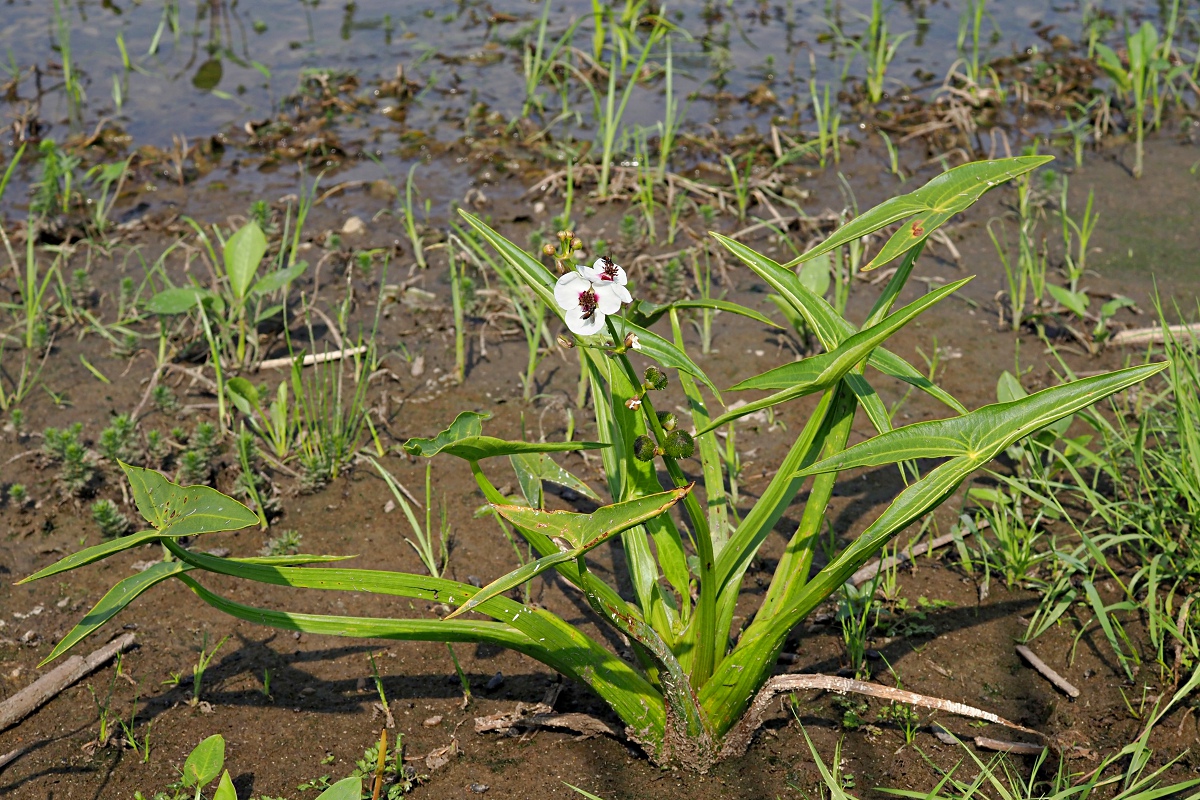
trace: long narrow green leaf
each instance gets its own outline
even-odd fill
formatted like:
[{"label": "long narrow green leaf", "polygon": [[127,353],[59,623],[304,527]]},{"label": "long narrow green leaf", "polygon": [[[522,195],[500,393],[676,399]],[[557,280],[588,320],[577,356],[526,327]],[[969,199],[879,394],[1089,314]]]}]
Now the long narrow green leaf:
[{"label": "long narrow green leaf", "polygon": [[[762,278],[790,305],[801,315],[827,351],[832,351],[845,339],[857,332],[856,328],[840,316],[828,302],[808,289],[795,274],[767,257],[733,240],[716,233],[710,234],[720,242],[752,270]],[[932,382],[908,362],[883,348],[876,348],[868,361],[871,366],[885,374],[909,384],[937,399],[959,413],[966,413],[966,408],[953,397]],[[855,392],[865,404],[864,395]]]},{"label": "long narrow green leaf", "polygon": [[39,667],[53,661],[119,613],[141,594],[153,586],[173,576],[181,575],[192,567],[178,561],[160,562],[141,572],[123,579],[110,589],[69,633],[58,643],[50,654],[40,663]]},{"label": "long narrow green leaf", "polygon": [[561,317],[561,312],[554,298],[553,289],[556,279],[539,261],[495,231],[485,223],[465,210],[459,209],[460,214],[514,269],[520,276],[524,283],[538,295],[546,306]]},{"label": "long narrow green leaf", "polygon": [[987,191],[1053,160],[1053,156],[1022,156],[1010,158],[968,163],[949,170],[910,194],[894,197],[869,210],[842,227],[825,241],[784,266],[792,267],[835,249],[901,220],[916,216],[915,220],[902,226],[864,269],[868,270],[880,266],[925,241],[931,233],[955,215],[972,205]]},{"label": "long narrow green leaf", "polygon": [[429,457],[445,452],[468,461],[478,461],[484,458],[525,453],[542,453],[598,449],[611,446],[605,443],[593,442],[535,442],[504,440],[482,435],[482,421],[490,418],[490,414],[467,411],[460,413],[448,428],[431,438],[409,438],[402,448],[411,455]]},{"label": "long narrow green leaf", "polygon": [[639,341],[638,353],[659,363],[660,365],[685,372],[700,381],[723,403],[720,392],[702,369],[682,350],[666,339],[622,317],[610,317],[619,342],[623,341],[631,334],[636,335]]},{"label": "long narrow green leaf", "polygon": [[145,530],[106,541],[69,555],[29,576],[17,581],[18,585],[38,580],[90,564],[114,554],[146,543],[157,539],[163,535],[158,530]]},{"label": "long narrow green leaf", "polygon": [[832,351],[773,369],[735,385],[731,390],[762,389],[783,389],[776,393],[723,414],[698,432],[703,433],[749,413],[793,399],[825,390],[839,381],[884,341],[922,312],[966,283],[969,278],[942,287],[922,297],[888,316],[880,322],[846,338]]},{"label": "long narrow green leaf", "polygon": [[690,309],[706,309],[731,313],[749,318],[766,325],[776,328],[781,326],[758,311],[733,302],[711,298],[702,298],[694,300],[678,300],[665,304],[657,304],[644,300],[636,300],[630,305],[628,315],[630,320],[643,327],[649,327],[670,311]]},{"label": "long narrow green leaf", "polygon": [[985,406],[962,416],[913,424],[873,438],[802,470],[801,475],[883,464],[920,458],[965,457],[977,465],[984,464],[1014,442],[1061,418],[1087,407],[1107,396],[1148,378],[1166,368],[1170,362],[1160,362],[1125,369],[1049,388],[1017,400]]}]

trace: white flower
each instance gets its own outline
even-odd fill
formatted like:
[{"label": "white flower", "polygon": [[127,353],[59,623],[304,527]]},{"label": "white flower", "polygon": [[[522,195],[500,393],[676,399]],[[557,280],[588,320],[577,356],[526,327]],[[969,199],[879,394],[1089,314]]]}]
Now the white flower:
[{"label": "white flower", "polygon": [[616,289],[620,287],[625,297],[629,297],[628,291],[612,282],[594,283],[581,273],[572,271],[559,278],[554,289],[555,300],[563,311],[567,326],[574,334],[587,336],[600,332],[604,327],[605,317],[619,311],[623,301]]},{"label": "white flower", "polygon": [[627,275],[624,269],[607,257],[601,256],[590,267],[583,265],[579,266],[579,271],[594,284],[611,286],[623,303],[631,302],[632,298],[626,286],[628,282]]}]

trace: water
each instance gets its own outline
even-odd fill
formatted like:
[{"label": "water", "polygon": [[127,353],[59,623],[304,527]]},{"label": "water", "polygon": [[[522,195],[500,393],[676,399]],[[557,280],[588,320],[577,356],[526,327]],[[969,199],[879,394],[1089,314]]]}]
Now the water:
[{"label": "water", "polygon": [[[481,2],[269,0],[252,2],[153,0],[82,0],[55,5],[44,0],[4,0],[0,5],[0,39],[4,44],[8,97],[0,104],[8,121],[34,115],[40,135],[62,138],[72,130],[89,132],[103,118],[123,128],[135,143],[167,148],[177,133],[195,139],[268,117],[297,86],[304,70],[351,71],[360,77],[370,104],[358,113],[361,124],[399,128],[381,114],[390,101],[369,95],[370,84],[394,77],[397,65],[426,89],[403,123],[445,142],[462,134],[461,118],[478,103],[510,120],[521,114],[524,96],[520,43],[531,39],[542,4],[509,0]],[[832,22],[851,37],[863,31],[870,2],[769,2],[730,1],[668,3],[668,17],[688,35],[675,37],[677,92],[688,97],[686,116],[692,125],[714,124],[729,134],[807,108],[811,58],[819,82],[839,81],[853,52],[830,35]],[[886,88],[919,87],[927,94],[957,58],[956,44],[964,2],[911,2],[886,4],[891,34],[913,33],[900,44]],[[1055,35],[1084,40],[1084,9],[1074,3],[991,2],[983,28],[986,58],[1048,46]],[[626,122],[652,126],[664,115],[660,84],[634,93]],[[556,39],[572,20],[591,15],[591,0],[552,1],[549,38]],[[1118,20],[1159,6],[1149,2],[1104,2],[1095,5]],[[83,93],[75,104],[63,88],[62,63],[68,53]],[[779,106],[755,109],[738,102],[761,87],[770,88]],[[590,52],[592,23],[585,18],[573,41],[582,50]],[[592,100],[585,89],[575,91],[571,107],[590,117]],[[847,73],[850,79],[863,76],[863,58],[854,56]],[[117,37],[123,41],[132,68],[125,67]]]}]

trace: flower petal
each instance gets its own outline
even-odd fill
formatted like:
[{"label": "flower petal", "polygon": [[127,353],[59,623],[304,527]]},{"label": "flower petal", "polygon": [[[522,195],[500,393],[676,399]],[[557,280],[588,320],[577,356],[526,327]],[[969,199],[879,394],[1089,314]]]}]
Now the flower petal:
[{"label": "flower petal", "polygon": [[604,328],[605,320],[605,314],[598,310],[593,312],[588,318],[584,318],[580,310],[576,308],[567,311],[564,316],[565,321],[569,330],[577,335],[588,336],[597,333]]},{"label": "flower petal", "polygon": [[623,284],[623,282],[617,282],[606,284],[619,299],[623,303],[628,303],[632,302],[632,297],[629,291]]},{"label": "flower petal", "polygon": [[[623,287],[620,287],[610,282],[594,285],[593,290],[596,294],[599,312],[606,315],[614,314],[620,310],[622,304],[622,300],[617,291],[619,289],[623,291]],[[628,291],[624,292],[628,297]]]},{"label": "flower petal", "polygon": [[554,291],[555,300],[563,310],[571,310],[579,307],[579,295],[590,288],[591,282],[577,272],[568,272],[559,278],[555,284]]}]

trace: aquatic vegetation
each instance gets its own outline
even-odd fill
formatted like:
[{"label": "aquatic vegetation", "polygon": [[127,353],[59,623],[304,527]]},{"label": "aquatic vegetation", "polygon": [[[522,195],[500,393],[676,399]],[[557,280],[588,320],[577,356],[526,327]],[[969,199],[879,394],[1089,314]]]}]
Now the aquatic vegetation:
[{"label": "aquatic vegetation", "polygon": [[[1025,175],[1048,159],[1032,156],[964,165],[917,190],[866,212],[800,258],[813,259],[897,221],[903,224],[864,269],[903,259],[865,323],[858,329],[771,259],[723,236],[716,239],[781,295],[821,338],[828,351],[747,379],[732,388],[772,391],[765,397],[717,415],[708,413],[704,389],[720,402],[721,394],[683,348],[677,302],[656,308],[633,305],[620,316],[622,271],[608,260],[580,266],[568,248],[561,256],[565,281],[470,214],[463,216],[551,312],[574,330],[588,381],[601,442],[508,441],[482,434],[486,415],[466,411],[434,438],[411,438],[404,447],[413,456],[451,455],[466,461],[493,510],[530,544],[539,557],[480,588],[435,577],[298,565],[333,560],[331,556],[288,555],[248,560],[207,555],[181,547],[177,537],[235,530],[258,522],[257,514],[207,487],[181,487],[148,470],[124,466],[140,511],[153,529],[75,554],[29,578],[47,578],[147,540],[159,541],[175,557],[120,583],[50,654],[53,660],[119,612],[135,595],[168,578],[179,578],[203,601],[238,616],[287,629],[365,637],[485,642],[518,650],[590,686],[626,723],[629,733],[656,761],[701,769],[744,750],[757,726],[756,715],[743,716],[761,690],[770,694],[773,667],[789,632],[900,531],[944,502],[966,478],[1018,441],[1164,369],[1165,361],[1102,374],[971,412],[881,344],[966,281],[948,284],[899,309],[892,309],[929,234],[993,186]],[[599,449],[613,502],[591,513],[553,512],[509,503],[487,478],[480,463],[495,456]],[[755,504],[740,518],[726,507],[723,462],[715,432],[747,414],[813,394],[821,400]],[[196,579],[205,571],[270,583],[435,599],[453,610],[442,620],[334,617],[252,608],[215,594]],[[912,481],[868,528],[806,581],[838,472],[918,458],[949,459]],[[597,616],[632,641],[638,665],[631,665],[556,615],[515,602],[506,593],[551,568],[580,589]],[[811,477],[801,522],[751,623],[735,627],[733,613],[746,569],[780,516]],[[895,429],[862,370],[866,362],[942,401],[960,415]],[[618,536],[624,546],[636,599],[628,602],[587,567],[588,551]],[[688,397],[695,434],[655,407],[655,394],[676,379]],[[860,406],[880,434],[847,448],[851,423]],[[680,462],[697,456],[702,464],[702,486],[686,478]],[[761,315],[726,301],[697,301],[730,313]],[[672,340],[643,328],[664,317],[671,321]],[[689,554],[675,512],[683,512],[695,547]],[[597,325],[602,293],[617,305]],[[591,318],[579,309],[582,293],[596,298]],[[567,283],[578,288],[569,304],[557,297]],[[461,619],[471,611],[492,620]],[[653,362],[639,372],[633,358]]]}]

